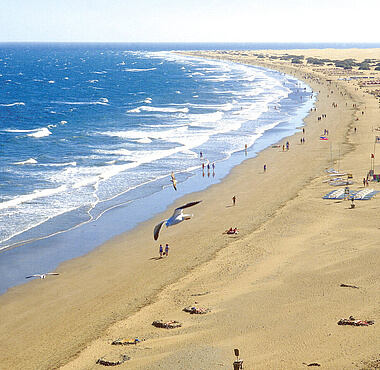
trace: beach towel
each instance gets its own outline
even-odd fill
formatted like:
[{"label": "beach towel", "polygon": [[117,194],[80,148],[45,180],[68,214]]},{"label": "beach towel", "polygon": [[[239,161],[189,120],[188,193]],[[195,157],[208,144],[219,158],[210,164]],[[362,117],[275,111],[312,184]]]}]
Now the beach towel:
[{"label": "beach towel", "polygon": [[198,307],[190,306],[188,306],[186,307],[182,310],[191,314],[205,314],[212,311],[208,308]]}]

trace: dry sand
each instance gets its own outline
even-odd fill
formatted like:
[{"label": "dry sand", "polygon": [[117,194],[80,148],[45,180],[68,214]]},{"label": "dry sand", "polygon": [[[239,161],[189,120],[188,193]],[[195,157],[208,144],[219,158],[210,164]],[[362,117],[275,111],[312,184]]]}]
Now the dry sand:
[{"label": "dry sand", "polygon": [[[290,138],[290,151],[271,147],[233,169],[224,181],[202,192],[186,196],[161,215],[116,238],[85,256],[62,264],[57,271],[60,275],[13,288],[0,297],[0,369],[100,369],[97,358],[117,359],[124,353],[132,358],[116,368],[127,369],[231,369],[234,358],[233,348],[239,348],[246,369],[304,369],[307,364],[318,363],[325,369],[343,369],[374,368],[379,352],[380,325],[379,216],[380,194],[369,201],[356,201],[356,208],[350,209],[350,201],[324,200],[323,196],[334,188],[326,183],[326,169],[331,167],[331,146],[337,169],[338,152],[340,170],[353,173],[355,183],[350,187],[355,190],[363,189],[362,180],[370,168],[370,157],[379,120],[379,102],[355,82],[337,81],[337,76],[314,71],[309,66],[269,59],[270,55],[284,55],[285,51],[260,51],[264,56],[259,58],[251,53],[202,53],[203,56],[230,58],[236,61],[265,66],[291,74],[307,82],[318,93],[317,110],[305,119],[305,135],[301,131]],[[163,231],[158,242],[153,242],[152,231],[155,224],[168,216],[177,205],[200,199],[204,201],[192,209],[194,219]],[[343,59],[352,57],[361,61],[368,57],[380,59],[380,50],[316,50],[286,51],[291,54]],[[338,319],[351,316],[360,319],[374,320],[375,324],[367,327],[337,326]],[[155,328],[150,323],[159,319],[180,321],[183,327],[170,330]],[[143,341],[136,346],[111,346],[114,339],[137,337]],[[211,308],[211,312],[204,315],[191,315],[181,310],[189,305]],[[171,249],[169,258],[157,259],[159,242],[169,243]],[[237,226],[241,231],[236,237],[221,234],[228,228]],[[329,130],[329,141],[318,140],[325,128]],[[359,289],[339,287],[341,283],[356,285]],[[370,187],[380,191],[380,183],[370,183]],[[237,199],[236,205],[231,207],[233,194]],[[328,117],[317,120],[324,113]]]}]

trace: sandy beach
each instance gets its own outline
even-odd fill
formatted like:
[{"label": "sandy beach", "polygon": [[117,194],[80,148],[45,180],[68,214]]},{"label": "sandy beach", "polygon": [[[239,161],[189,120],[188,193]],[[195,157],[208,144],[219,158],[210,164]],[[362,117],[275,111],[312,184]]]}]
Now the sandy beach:
[{"label": "sandy beach", "polygon": [[[380,86],[370,82],[380,81],[380,71],[337,68],[331,65],[311,65],[303,59],[299,64],[279,57],[288,55],[337,60],[352,58],[360,62],[370,58],[380,61],[380,49],[355,49],[345,50],[326,49],[318,50],[195,52],[191,55],[209,58],[218,58],[269,68],[292,75],[305,82],[318,94],[316,107],[305,120],[298,133],[265,150],[234,168],[223,181],[201,192],[187,195],[160,214],[84,256],[61,264],[56,271],[60,274],[13,288],[0,297],[0,369],[102,369],[96,360],[119,361],[125,354],[131,358],[116,368],[126,369],[233,369],[235,347],[239,349],[246,369],[302,369],[312,364],[320,364],[323,369],[380,369],[379,339],[380,335],[379,216],[380,194],[369,200],[357,200],[353,209],[349,200],[322,198],[328,193],[343,187],[329,185],[326,170],[332,167],[353,175],[351,190],[373,189],[380,192],[380,183],[371,180],[365,188],[362,181],[371,168],[371,154],[380,150],[374,145],[380,115],[379,102],[374,92]],[[163,230],[157,243],[153,239],[153,228],[160,221],[170,216],[176,207],[196,199],[203,201],[189,210],[194,219]],[[177,320],[183,326],[170,330],[151,326],[154,320]],[[338,320],[351,317],[363,321],[373,320],[375,324],[366,326],[338,325]],[[188,306],[211,309],[205,315],[190,314],[182,309]],[[170,245],[169,257],[158,259],[159,243]],[[137,345],[111,345],[116,339],[141,340]],[[236,226],[240,232],[236,235],[226,235],[223,231]],[[289,151],[282,148],[287,140],[290,144]],[[236,206],[232,205],[232,196],[236,196]],[[319,139],[326,131],[327,140]],[[375,165],[375,173],[380,173],[380,167]],[[353,76],[360,78],[343,80]]]}]

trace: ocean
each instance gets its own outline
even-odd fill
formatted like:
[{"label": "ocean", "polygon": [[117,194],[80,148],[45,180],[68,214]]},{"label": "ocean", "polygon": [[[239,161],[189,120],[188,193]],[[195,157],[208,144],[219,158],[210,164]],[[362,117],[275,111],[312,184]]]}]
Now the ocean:
[{"label": "ocean", "polygon": [[[63,261],[82,255],[109,239],[166,209],[174,200],[187,193],[203,189],[219,181],[228,174],[231,168],[261,150],[296,132],[315,101],[315,94],[301,81],[278,72],[256,67],[184,56],[170,51],[185,48],[171,45],[134,45],[9,44],[0,46],[0,230],[0,294],[11,287],[25,282],[25,275],[50,271]],[[178,192],[173,189],[169,177],[173,171],[178,182]],[[191,45],[192,49],[212,49],[211,45]]]}]

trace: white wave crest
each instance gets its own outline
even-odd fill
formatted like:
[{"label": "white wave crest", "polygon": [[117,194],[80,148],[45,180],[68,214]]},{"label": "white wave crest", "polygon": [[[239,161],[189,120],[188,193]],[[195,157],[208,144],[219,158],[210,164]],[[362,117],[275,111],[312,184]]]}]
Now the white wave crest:
[{"label": "white wave crest", "polygon": [[147,137],[145,138],[143,138],[135,140],[135,142],[144,144],[148,144],[152,142],[152,139],[151,139]]},{"label": "white wave crest", "polygon": [[5,209],[9,208],[14,207],[23,203],[32,201],[41,198],[50,196],[64,191],[68,188],[67,187],[66,185],[62,185],[57,188],[53,189],[51,189],[37,190],[30,194],[23,195],[8,201],[0,203],[0,209]]},{"label": "white wave crest", "polygon": [[30,159],[24,161],[18,162],[13,163],[16,165],[34,164],[38,163],[34,158],[30,158]]},{"label": "white wave crest", "polygon": [[48,128],[41,128],[43,129],[35,130],[36,131],[28,134],[27,135],[27,136],[36,138],[40,138],[48,136],[52,134],[51,131],[50,132]]},{"label": "white wave crest", "polygon": [[77,162],[73,161],[75,162],[59,163],[52,163],[38,164],[39,166],[48,167],[60,167],[73,166],[73,167],[77,166]]},{"label": "white wave crest", "polygon": [[51,102],[55,104],[70,105],[108,105],[108,99],[104,98],[102,98],[98,101],[94,102],[73,102],[57,101],[53,101]]},{"label": "white wave crest", "polygon": [[188,107],[182,108],[160,107],[154,107],[144,106],[140,106],[140,107],[127,111],[127,113],[139,113],[142,111],[149,112],[168,113],[188,113],[189,111]]},{"label": "white wave crest", "polygon": [[16,103],[4,104],[0,104],[0,106],[5,107],[20,106],[25,106],[25,103],[23,102],[14,102]]},{"label": "white wave crest", "polygon": [[139,69],[137,68],[135,69],[127,68],[123,70],[126,72],[139,72],[152,71],[157,69],[155,68]]}]

